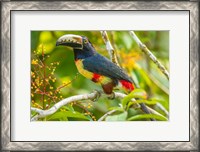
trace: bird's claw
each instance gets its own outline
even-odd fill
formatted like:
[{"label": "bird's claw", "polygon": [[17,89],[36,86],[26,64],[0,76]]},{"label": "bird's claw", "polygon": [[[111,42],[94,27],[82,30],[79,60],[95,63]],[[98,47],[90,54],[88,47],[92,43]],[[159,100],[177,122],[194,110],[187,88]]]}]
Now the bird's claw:
[{"label": "bird's claw", "polygon": [[96,95],[95,98],[91,101],[95,102],[98,101],[99,97],[100,99],[101,93],[101,92],[97,90],[95,90]]},{"label": "bird's claw", "polygon": [[115,99],[115,93],[113,91],[108,97],[108,99],[112,100]]}]

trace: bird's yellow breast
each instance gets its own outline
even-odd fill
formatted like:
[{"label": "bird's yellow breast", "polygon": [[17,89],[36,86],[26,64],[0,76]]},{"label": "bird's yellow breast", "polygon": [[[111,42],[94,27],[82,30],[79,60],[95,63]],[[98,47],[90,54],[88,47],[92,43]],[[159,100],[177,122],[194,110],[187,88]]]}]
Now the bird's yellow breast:
[{"label": "bird's yellow breast", "polygon": [[98,79],[95,79],[95,76],[97,76],[93,73],[84,69],[83,60],[79,59],[80,60],[76,60],[75,63],[78,70],[80,74],[81,74],[85,77],[95,82],[96,83],[105,84],[112,81],[111,79],[102,75],[99,75]]},{"label": "bird's yellow breast", "polygon": [[88,71],[84,69],[83,62],[82,61],[84,60],[78,59],[80,60],[76,60],[75,63],[78,70],[80,74],[81,74],[85,77],[89,79],[92,79],[93,77],[93,73]]}]

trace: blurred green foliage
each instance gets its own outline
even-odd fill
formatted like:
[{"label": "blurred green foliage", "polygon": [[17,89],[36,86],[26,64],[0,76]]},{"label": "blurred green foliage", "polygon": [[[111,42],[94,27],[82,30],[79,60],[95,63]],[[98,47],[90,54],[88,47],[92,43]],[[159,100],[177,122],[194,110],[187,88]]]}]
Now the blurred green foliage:
[{"label": "blurred green foliage", "polygon": [[[137,92],[134,94],[140,95],[145,90],[146,94],[146,98],[137,102],[143,102],[165,117],[156,115],[146,116],[137,106],[130,103],[126,99],[122,100],[117,99],[111,100],[104,98],[99,98],[99,100],[95,102],[87,100],[76,102],[64,106],[52,115],[40,120],[63,121],[78,120],[89,121],[93,121],[97,120],[110,110],[114,109],[117,111],[104,119],[107,121],[139,120],[150,120],[150,118],[154,118],[158,120],[166,120],[167,114],[162,109],[164,108],[168,113],[169,109],[169,81],[151,60],[144,54],[142,52],[130,35],[128,31],[107,31],[109,38],[117,53],[118,59],[120,64],[141,88],[141,92]],[[41,94],[37,94],[37,87],[33,88],[32,91],[31,106],[43,109],[48,109],[61,100],[61,99],[80,94],[89,93],[96,89],[100,90],[101,86],[97,85],[91,81],[85,78],[81,75],[76,76],[78,72],[74,62],[74,57],[72,48],[62,46],[56,47],[56,42],[59,37],[66,34],[72,34],[83,35],[87,37],[96,49],[98,53],[109,58],[109,56],[102,38],[100,31],[31,31],[31,55],[32,61],[36,61],[37,58],[41,63],[46,65],[46,68],[54,65],[54,71],[51,75],[52,69],[45,69],[46,75],[52,76],[46,81],[51,81],[49,85],[45,88],[47,92],[51,92],[55,98],[52,102],[50,97],[43,95],[44,99],[42,99]],[[140,39],[152,52],[165,67],[169,70],[169,31],[135,31],[136,34]],[[31,71],[36,72],[35,64],[31,64]],[[62,87],[61,88],[55,95],[56,88]],[[40,68],[38,72],[42,73],[44,69]],[[124,106],[128,104],[128,108],[124,109]],[[37,81],[41,81],[42,75],[40,75],[41,78]],[[32,77],[32,82],[36,79]],[[47,102],[43,102],[45,98]],[[53,78],[56,81],[52,81]],[[36,113],[32,113],[33,116]]]}]

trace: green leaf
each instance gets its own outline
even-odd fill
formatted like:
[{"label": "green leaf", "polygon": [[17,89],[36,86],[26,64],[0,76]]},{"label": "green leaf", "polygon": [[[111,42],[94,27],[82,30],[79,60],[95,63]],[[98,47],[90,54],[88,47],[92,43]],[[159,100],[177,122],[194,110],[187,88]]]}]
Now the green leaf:
[{"label": "green leaf", "polygon": [[111,107],[110,106],[109,111],[114,110],[122,112],[125,110],[121,107]]},{"label": "green leaf", "polygon": [[74,112],[74,110],[73,105],[72,107],[69,103],[68,105],[62,107],[62,108],[72,112]]},{"label": "green leaf", "polygon": [[129,102],[127,106],[127,109],[131,108],[129,107],[131,106],[135,103],[131,102]]},{"label": "green leaf", "polygon": [[124,112],[116,115],[108,116],[106,117],[105,121],[125,121],[127,117],[128,113],[126,111]]},{"label": "green leaf", "polygon": [[57,120],[64,119],[69,117],[74,118],[78,118],[86,120],[89,120],[89,118],[78,112],[64,111],[60,111],[55,113],[54,114],[47,118],[47,120]]},{"label": "green leaf", "polygon": [[146,71],[141,68],[136,69],[140,72],[142,79],[142,80],[146,82],[146,83],[149,87],[152,86],[151,80],[150,79]]},{"label": "green leaf", "polygon": [[88,118],[89,121],[93,121],[94,120],[90,117],[92,116],[87,115],[84,117]]},{"label": "green leaf", "polygon": [[146,99],[147,97],[147,96],[146,92],[142,89],[136,89],[134,90],[129,94],[122,100],[122,106],[125,108],[128,102],[133,98],[137,98]]},{"label": "green leaf", "polygon": [[131,92],[132,96],[132,98],[138,98],[143,99],[147,99],[147,94],[145,90],[141,89],[135,89],[135,90]]},{"label": "green leaf", "polygon": [[154,98],[153,98],[149,100],[156,101],[158,103],[160,103],[168,112],[169,110],[169,104],[168,100],[170,100],[168,98],[161,100]]},{"label": "green leaf", "polygon": [[169,120],[167,118],[161,115],[151,114],[141,114],[143,115],[139,115],[133,116],[127,119],[130,121],[138,120],[147,119],[153,118],[157,120],[165,121]]},{"label": "green leaf", "polygon": [[154,105],[158,102],[157,101],[153,100],[136,100],[136,103],[144,103],[150,105]]},{"label": "green leaf", "polygon": [[[134,83],[137,85],[135,86],[139,86],[139,81],[137,75],[136,70],[132,70],[134,71],[131,71],[131,76],[134,81]],[[138,65],[134,66],[137,67],[138,67]],[[136,62],[135,64],[137,64]]]}]

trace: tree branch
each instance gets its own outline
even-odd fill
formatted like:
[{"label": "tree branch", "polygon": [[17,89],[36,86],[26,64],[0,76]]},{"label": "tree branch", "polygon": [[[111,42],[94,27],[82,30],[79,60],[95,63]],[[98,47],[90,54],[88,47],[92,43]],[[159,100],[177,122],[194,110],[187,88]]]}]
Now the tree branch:
[{"label": "tree branch", "polygon": [[38,113],[39,115],[34,116],[31,120],[32,121],[34,121],[38,119],[38,118],[42,118],[52,114],[55,113],[58,109],[67,104],[75,101],[84,100],[88,99],[92,100],[96,98],[98,93],[96,90],[95,92],[88,94],[80,95],[72,96],[68,98],[66,98],[60,101],[54,105],[54,106],[47,110],[43,110],[31,107],[31,111],[34,111]]},{"label": "tree branch", "polygon": [[169,74],[165,67],[163,66],[153,54],[146,46],[146,45],[142,43],[135,33],[132,31],[129,32],[132,37],[136,42],[142,51],[155,63],[160,70],[167,78],[168,80],[169,78]]},{"label": "tree branch", "polygon": [[111,44],[110,40],[109,39],[106,31],[101,31],[101,34],[105,44],[106,44],[106,48],[108,51],[111,58],[112,62],[118,65],[119,66],[118,60],[117,59],[116,52]]},{"label": "tree branch", "polygon": [[[47,110],[38,109],[38,108],[31,107],[31,111],[37,112],[38,114],[31,118],[31,121],[35,121],[39,119],[39,118],[43,118],[54,113],[60,108],[63,106],[72,102],[83,100],[89,100],[87,99],[91,100],[95,99],[99,94],[99,92],[98,91],[94,91],[94,92],[87,94],[71,96],[72,97],[66,98],[64,99],[55,104],[54,106]],[[115,98],[123,98],[127,96],[128,95],[126,95],[122,93],[114,92],[115,96]],[[146,106],[152,113],[160,115],[159,113],[147,106]],[[109,97],[113,95],[110,95],[104,94],[102,91],[100,95],[101,96]],[[108,112],[108,114],[104,114],[106,115],[101,117],[103,117],[102,120],[110,114],[112,113]],[[133,98],[133,99],[130,100],[133,102],[137,101]]]}]

